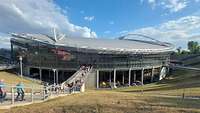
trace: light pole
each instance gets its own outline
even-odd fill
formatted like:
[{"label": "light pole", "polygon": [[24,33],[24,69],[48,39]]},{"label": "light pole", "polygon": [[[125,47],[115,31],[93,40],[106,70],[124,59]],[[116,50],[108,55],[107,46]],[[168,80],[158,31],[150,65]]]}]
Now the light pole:
[{"label": "light pole", "polygon": [[23,60],[22,56],[19,57],[20,63],[20,73],[21,79],[23,75],[22,68],[22,60]]}]

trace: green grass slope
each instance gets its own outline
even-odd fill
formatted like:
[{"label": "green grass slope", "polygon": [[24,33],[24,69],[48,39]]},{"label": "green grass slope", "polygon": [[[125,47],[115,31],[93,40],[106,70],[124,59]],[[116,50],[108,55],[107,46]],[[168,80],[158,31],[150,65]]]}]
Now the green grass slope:
[{"label": "green grass slope", "polygon": [[28,79],[25,77],[21,78],[21,77],[15,74],[4,71],[0,71],[0,79],[3,79],[4,80],[6,84],[10,84],[14,85],[20,82],[23,82],[25,86],[26,84],[27,86],[30,85],[28,86],[33,85],[38,85],[40,82],[41,81]]},{"label": "green grass slope", "polygon": [[[7,113],[65,113],[200,113],[200,99],[192,97],[200,97],[200,76],[199,72],[190,71],[184,70],[177,70],[173,75],[157,83],[154,83],[142,86],[132,87],[113,90],[107,91],[109,90],[91,90],[85,92],[85,93],[66,96],[47,101],[39,104],[34,104],[26,106],[20,107],[16,107],[9,110],[1,111]],[[180,98],[184,92],[185,99]],[[191,97],[193,98],[186,98]]]},{"label": "green grass slope", "polygon": [[188,70],[184,70],[180,69],[182,70],[176,70],[176,72],[169,76],[165,78],[165,79],[158,82],[149,84],[142,86],[131,87],[127,88],[118,89],[115,91],[132,92],[140,92],[142,91],[146,93],[150,93],[154,94],[156,92],[162,93],[170,95],[181,95],[184,93],[188,95],[189,96],[200,96],[200,72],[198,71]]}]

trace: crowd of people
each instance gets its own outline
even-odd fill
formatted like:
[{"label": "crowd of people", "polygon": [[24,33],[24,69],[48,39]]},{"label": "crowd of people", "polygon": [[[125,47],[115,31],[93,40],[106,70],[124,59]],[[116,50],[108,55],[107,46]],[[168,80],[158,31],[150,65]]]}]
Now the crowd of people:
[{"label": "crowd of people", "polygon": [[[17,95],[15,99],[17,101],[21,101],[26,100],[24,98],[25,94],[24,89],[24,84],[22,82],[18,82],[20,83],[16,84],[16,86],[14,87],[16,90]],[[7,95],[6,87],[7,87],[3,79],[1,79],[0,82],[0,102],[3,103]]]},{"label": "crowd of people", "polygon": [[63,88],[65,92],[68,91],[70,92],[68,93],[72,93],[74,91],[80,91],[82,86],[85,81],[87,73],[90,71],[91,67],[92,66],[81,66],[80,69],[79,73],[77,74],[75,79],[74,80],[69,82],[70,83],[64,83],[62,88]]},{"label": "crowd of people", "polygon": [[70,94],[74,92],[75,91],[81,91],[81,88],[85,81],[87,73],[90,71],[91,67],[92,66],[81,66],[79,71],[76,76],[73,76],[75,77],[70,80],[72,81],[65,82],[61,84],[56,84],[50,85],[47,83],[44,84],[44,90],[45,98],[46,98],[50,95],[49,92],[64,93],[68,93]]}]

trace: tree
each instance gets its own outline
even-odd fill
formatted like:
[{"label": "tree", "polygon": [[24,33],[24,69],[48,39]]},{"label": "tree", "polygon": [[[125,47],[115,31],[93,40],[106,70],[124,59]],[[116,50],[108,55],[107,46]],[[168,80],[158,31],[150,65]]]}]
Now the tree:
[{"label": "tree", "polygon": [[188,49],[189,49],[191,53],[198,53],[200,50],[200,48],[198,42],[194,41],[189,41],[188,44]]}]

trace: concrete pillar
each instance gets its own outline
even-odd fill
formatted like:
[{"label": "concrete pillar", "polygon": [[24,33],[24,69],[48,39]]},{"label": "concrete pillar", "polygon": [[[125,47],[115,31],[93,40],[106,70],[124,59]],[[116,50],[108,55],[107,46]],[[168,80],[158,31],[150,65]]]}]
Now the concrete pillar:
[{"label": "concrete pillar", "polygon": [[153,82],[154,78],[154,67],[152,68],[151,77],[151,82]]},{"label": "concrete pillar", "polygon": [[114,81],[113,86],[115,89],[116,87],[116,69],[114,69],[114,78],[113,83]]},{"label": "concrete pillar", "polygon": [[85,92],[85,83],[83,83],[81,87],[80,92]]},{"label": "concrete pillar", "polygon": [[96,73],[96,88],[99,88],[99,70],[97,70]]},{"label": "concrete pillar", "polygon": [[131,67],[129,70],[129,80],[128,85],[131,86]]},{"label": "concrete pillar", "polygon": [[40,80],[42,80],[42,70],[43,69],[39,68],[39,72]]},{"label": "concrete pillar", "polygon": [[144,73],[144,67],[141,72],[141,82],[143,86]]},{"label": "concrete pillar", "polygon": [[134,70],[134,82],[136,82],[136,70]]}]

